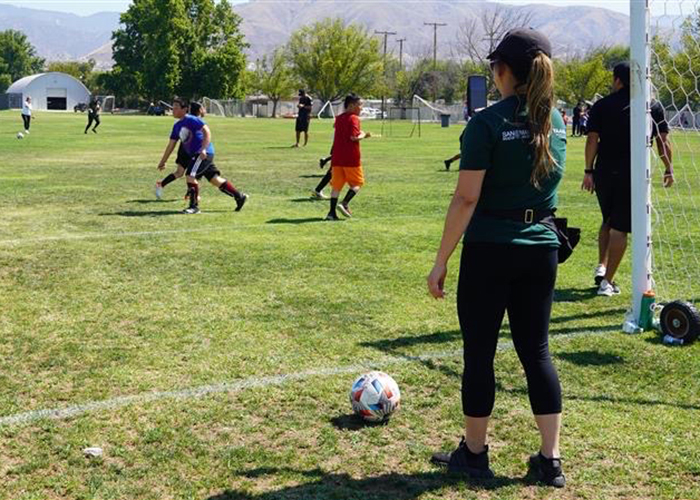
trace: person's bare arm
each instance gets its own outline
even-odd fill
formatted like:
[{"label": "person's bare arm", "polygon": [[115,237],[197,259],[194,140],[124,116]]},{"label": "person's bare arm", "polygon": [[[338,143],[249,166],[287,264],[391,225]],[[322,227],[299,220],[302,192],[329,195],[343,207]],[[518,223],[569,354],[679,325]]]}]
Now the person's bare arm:
[{"label": "person's bare arm", "polygon": [[444,284],[447,272],[447,265],[450,258],[470,222],[479,199],[486,170],[460,170],[458,183],[447,213],[441,243],[437,253],[434,266],[427,279],[429,293],[435,298],[444,298]]},{"label": "person's bare arm", "polygon": [[598,153],[599,141],[599,134],[596,132],[588,132],[585,148],[585,169],[590,172],[586,174],[585,172],[581,188],[593,194],[595,187],[592,173],[589,171],[593,170],[593,165]]},{"label": "person's bare arm", "polygon": [[665,170],[663,180],[664,187],[669,187],[674,184],[673,155],[671,144],[667,133],[661,133],[656,137],[657,149],[660,158],[665,166]]},{"label": "person's bare arm", "polygon": [[206,151],[210,144],[211,140],[211,133],[207,124],[202,127],[203,135],[202,150],[200,153],[200,158],[206,159],[207,155]]},{"label": "person's bare arm", "polygon": [[164,170],[168,159],[172,153],[178,141],[173,139],[171,139],[165,149],[161,160],[158,165],[158,170]]}]

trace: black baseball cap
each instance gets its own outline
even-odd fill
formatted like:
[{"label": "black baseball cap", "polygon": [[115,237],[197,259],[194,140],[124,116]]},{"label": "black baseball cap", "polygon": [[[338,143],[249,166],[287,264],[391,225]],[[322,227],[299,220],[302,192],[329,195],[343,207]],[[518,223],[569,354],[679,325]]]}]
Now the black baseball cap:
[{"label": "black baseball cap", "polygon": [[492,61],[500,60],[509,65],[513,71],[516,77],[522,79],[526,78],[533,60],[540,52],[552,58],[552,50],[550,41],[544,34],[531,28],[518,28],[508,32],[501,41],[493,52],[486,57]]}]

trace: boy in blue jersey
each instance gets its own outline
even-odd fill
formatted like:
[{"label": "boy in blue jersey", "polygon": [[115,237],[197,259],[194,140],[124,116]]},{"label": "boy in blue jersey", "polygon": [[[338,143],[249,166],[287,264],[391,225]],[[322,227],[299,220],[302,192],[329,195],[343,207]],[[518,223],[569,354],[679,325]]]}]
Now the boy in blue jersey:
[{"label": "boy in blue jersey", "polygon": [[[201,118],[204,114],[204,108],[198,103],[192,103],[189,107],[183,99],[175,98],[173,102],[173,115],[177,120],[172,130],[169,143],[158,166],[160,170],[164,169],[168,158],[179,140],[189,159],[186,169],[188,192],[190,205],[183,213],[195,214],[200,212],[198,205],[199,197],[199,185],[198,180],[204,177],[213,185],[225,194],[234,198],[237,206],[235,211],[240,211],[248,198],[247,194],[239,192],[229,181],[222,177],[220,172],[214,163],[214,149],[209,128]],[[191,114],[187,114],[188,108]]]}]

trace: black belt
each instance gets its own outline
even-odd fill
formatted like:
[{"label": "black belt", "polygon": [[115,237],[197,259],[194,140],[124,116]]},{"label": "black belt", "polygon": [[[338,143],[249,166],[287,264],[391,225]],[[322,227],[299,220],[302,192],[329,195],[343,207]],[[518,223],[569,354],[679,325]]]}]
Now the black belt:
[{"label": "black belt", "polygon": [[556,209],[517,209],[513,210],[484,210],[479,214],[489,217],[511,220],[527,224],[535,224],[549,217],[553,217]]}]

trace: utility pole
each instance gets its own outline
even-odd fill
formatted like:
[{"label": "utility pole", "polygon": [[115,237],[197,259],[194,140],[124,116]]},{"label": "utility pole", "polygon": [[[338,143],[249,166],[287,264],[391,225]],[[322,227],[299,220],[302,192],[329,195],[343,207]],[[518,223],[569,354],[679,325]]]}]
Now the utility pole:
[{"label": "utility pole", "polygon": [[[384,75],[386,78],[386,66],[387,46],[388,36],[398,34],[395,32],[385,31],[381,31],[375,30],[375,34],[384,35],[383,50],[383,55]],[[385,110],[385,97],[386,96],[382,95],[382,121],[384,116]]]},{"label": "utility pole", "polygon": [[434,64],[433,65],[434,69],[436,69],[437,53],[437,28],[447,26],[447,24],[445,23],[428,23],[424,22],[424,25],[429,26],[433,26],[434,32],[434,44],[433,51],[434,55],[433,60]]},{"label": "utility pole", "polygon": [[402,70],[403,68],[402,60],[403,54],[403,46],[404,42],[408,39],[404,38],[400,38],[402,39],[397,39],[397,42],[399,43],[400,49],[399,62],[399,66]]}]

